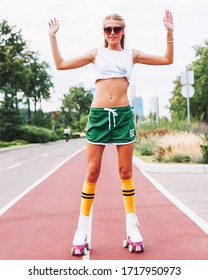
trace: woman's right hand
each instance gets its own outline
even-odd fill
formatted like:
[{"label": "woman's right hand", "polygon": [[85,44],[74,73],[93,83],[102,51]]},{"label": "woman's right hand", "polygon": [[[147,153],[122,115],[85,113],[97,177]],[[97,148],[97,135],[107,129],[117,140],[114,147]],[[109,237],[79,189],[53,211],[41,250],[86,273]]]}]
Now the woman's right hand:
[{"label": "woman's right hand", "polygon": [[59,19],[58,21],[55,17],[53,21],[52,18],[48,24],[49,24],[49,35],[53,35],[54,34],[58,31],[59,27]]}]

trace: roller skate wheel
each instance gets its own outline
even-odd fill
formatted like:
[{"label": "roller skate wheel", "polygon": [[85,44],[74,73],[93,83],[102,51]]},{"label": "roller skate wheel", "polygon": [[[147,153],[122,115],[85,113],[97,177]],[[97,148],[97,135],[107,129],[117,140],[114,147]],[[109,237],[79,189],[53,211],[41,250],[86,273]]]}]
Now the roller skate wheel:
[{"label": "roller skate wheel", "polygon": [[128,247],[130,253],[134,252],[134,246],[130,244]]},{"label": "roller skate wheel", "polygon": [[141,252],[144,252],[144,246],[145,245],[141,244]]},{"label": "roller skate wheel", "polygon": [[128,241],[127,240],[123,240],[123,246],[124,248],[128,248]]},{"label": "roller skate wheel", "polygon": [[74,256],[75,254],[75,248],[72,248],[71,251],[71,255]]}]

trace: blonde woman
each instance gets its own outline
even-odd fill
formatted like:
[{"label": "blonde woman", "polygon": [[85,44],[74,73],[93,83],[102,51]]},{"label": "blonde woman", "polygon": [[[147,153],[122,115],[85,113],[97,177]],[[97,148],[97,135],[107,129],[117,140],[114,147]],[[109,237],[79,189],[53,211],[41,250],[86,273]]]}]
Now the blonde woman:
[{"label": "blonde woman", "polygon": [[129,245],[139,244],[142,252],[143,250],[142,244],[143,239],[139,231],[135,205],[135,189],[132,171],[132,160],[134,144],[136,133],[133,117],[129,101],[127,95],[127,91],[131,78],[133,66],[138,63],[153,65],[167,65],[173,63],[173,32],[174,26],[171,12],[166,10],[163,22],[167,31],[167,42],[165,52],[163,56],[151,55],[138,50],[125,48],[125,22],[123,18],[117,14],[113,14],[106,17],[103,22],[104,47],[93,49],[78,57],[66,60],[61,57],[56,38],[56,33],[59,28],[59,21],[55,19],[49,22],[49,33],[52,52],[55,64],[58,70],[65,70],[78,68],[91,63],[94,64],[96,89],[90,110],[86,134],[87,142],[87,170],[83,184],[79,218],[78,225],[73,241],[74,250],[72,254],[81,254],[85,253],[87,241],[87,236],[90,213],[96,191],[96,183],[98,179],[100,171],[102,155],[106,145],[110,143],[116,145],[118,156],[118,166],[122,189],[123,198],[126,216],[126,232]]}]

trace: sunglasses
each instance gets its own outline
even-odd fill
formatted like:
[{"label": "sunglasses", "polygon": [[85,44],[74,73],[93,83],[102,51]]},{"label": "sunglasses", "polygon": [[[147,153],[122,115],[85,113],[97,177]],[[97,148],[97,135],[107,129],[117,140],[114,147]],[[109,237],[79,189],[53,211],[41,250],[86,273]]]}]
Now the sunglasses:
[{"label": "sunglasses", "polygon": [[119,34],[123,28],[124,27],[118,26],[114,27],[104,27],[104,33],[108,34],[109,36],[112,32],[112,30],[115,34]]}]

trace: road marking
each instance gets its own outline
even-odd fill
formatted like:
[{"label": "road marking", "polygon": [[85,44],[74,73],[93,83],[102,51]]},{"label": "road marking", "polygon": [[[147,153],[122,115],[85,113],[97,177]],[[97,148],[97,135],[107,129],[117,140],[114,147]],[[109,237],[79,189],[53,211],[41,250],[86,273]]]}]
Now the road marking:
[{"label": "road marking", "polygon": [[187,216],[196,224],[207,234],[208,234],[208,223],[206,222],[199,216],[195,213],[189,208],[185,205],[172,194],[165,189],[165,188],[149,175],[146,171],[139,169],[140,171],[153,185],[166,197],[178,208]]},{"label": "road marking", "polygon": [[[93,204],[92,206],[90,216],[90,220],[88,230],[88,239],[87,241],[89,245],[89,246],[91,250],[91,244],[92,228],[92,218],[93,208]],[[87,250],[87,254],[81,258],[83,259],[81,260],[90,260],[90,250]]]},{"label": "road marking", "polygon": [[12,165],[6,168],[8,169],[6,170],[10,170],[15,168],[21,165],[22,165],[22,163],[19,163]]},{"label": "road marking", "polygon": [[0,216],[4,214],[7,211],[16,203],[28,193],[51,175],[63,165],[68,161],[79,153],[87,147],[83,147],[72,155],[67,158],[62,162],[59,164],[45,175],[33,184],[30,186],[15,198],[6,205],[0,209]]},{"label": "road marking", "polygon": [[42,155],[42,157],[46,157],[50,155],[47,153],[46,153]]}]

